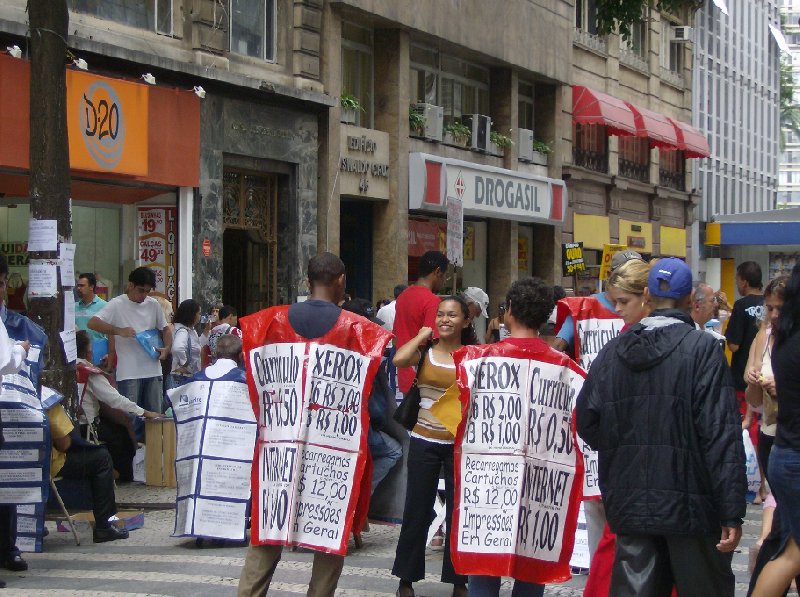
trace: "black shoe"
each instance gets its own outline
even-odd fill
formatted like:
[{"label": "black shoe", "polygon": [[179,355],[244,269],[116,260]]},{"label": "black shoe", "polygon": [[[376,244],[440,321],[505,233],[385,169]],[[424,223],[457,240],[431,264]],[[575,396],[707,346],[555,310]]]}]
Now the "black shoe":
[{"label": "black shoe", "polygon": [[128,531],[124,529],[120,529],[112,525],[110,527],[103,529],[95,529],[93,533],[93,539],[94,543],[99,543],[117,540],[120,539],[127,539],[129,535]]},{"label": "black shoe", "polygon": [[2,567],[3,567],[9,570],[19,572],[28,570],[28,565],[26,561],[18,554],[17,554],[7,559],[2,562]]}]

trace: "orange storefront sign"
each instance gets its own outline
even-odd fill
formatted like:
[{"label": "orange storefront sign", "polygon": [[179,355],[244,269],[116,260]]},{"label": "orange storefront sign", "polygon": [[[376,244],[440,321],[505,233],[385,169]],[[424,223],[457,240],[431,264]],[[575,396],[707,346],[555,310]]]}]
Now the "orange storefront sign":
[{"label": "orange storefront sign", "polygon": [[67,89],[67,120],[71,168],[83,170],[115,172],[123,174],[148,175],[148,108],[149,86],[90,74],[85,72],[69,70],[66,77]]},{"label": "orange storefront sign", "polygon": [[[73,197],[85,196],[86,200],[137,201],[150,196],[140,187],[131,186],[133,195],[118,186],[112,193],[102,184],[120,181],[179,187],[199,187],[200,127],[200,100],[192,91],[145,84],[101,76],[67,68],[67,115],[71,171],[80,178],[73,178]],[[29,106],[30,62],[0,54],[0,168],[6,171],[0,175],[0,190],[22,196],[27,193],[27,172],[29,168]]]}]

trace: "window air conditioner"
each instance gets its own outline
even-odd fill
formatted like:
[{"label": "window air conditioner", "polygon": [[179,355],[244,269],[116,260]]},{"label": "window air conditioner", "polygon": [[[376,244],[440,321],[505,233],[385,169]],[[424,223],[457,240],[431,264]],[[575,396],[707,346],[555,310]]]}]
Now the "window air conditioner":
[{"label": "window air conditioner", "polygon": [[672,28],[673,30],[673,41],[678,42],[688,42],[693,41],[693,28],[686,26],[676,26]]},{"label": "window air conditioner", "polygon": [[490,139],[491,123],[490,117],[476,114],[467,114],[462,116],[462,123],[471,129],[470,144],[470,149],[483,152],[488,152]]},{"label": "window air conditioner", "polygon": [[428,140],[442,142],[443,124],[443,107],[425,103],[417,103],[414,107],[415,111],[423,115],[425,120],[424,138]]},{"label": "window air conditioner", "polygon": [[518,131],[517,147],[518,151],[518,157],[519,161],[530,162],[533,160],[533,131],[528,129],[519,128]]}]

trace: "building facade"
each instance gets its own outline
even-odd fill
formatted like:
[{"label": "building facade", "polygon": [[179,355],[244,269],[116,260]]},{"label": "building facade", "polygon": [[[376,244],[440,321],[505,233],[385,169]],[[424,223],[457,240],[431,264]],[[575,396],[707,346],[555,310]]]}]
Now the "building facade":
[{"label": "building facade", "polygon": [[[321,77],[322,0],[173,0],[164,2],[71,0],[68,45],[76,61],[67,67],[68,102],[75,93],[80,101],[78,78],[94,93],[98,85],[119,94],[113,98],[88,95],[84,105],[68,105],[76,270],[98,272],[106,295],[122,293],[130,270],[142,263],[156,268],[160,292],[175,303],[191,296],[207,307],[225,301],[245,313],[306,294],[305,265],[317,249],[317,197],[320,123],[335,100],[324,93]],[[0,208],[0,242],[24,248],[27,213],[27,160],[7,132],[19,130],[27,137],[27,113],[10,109],[7,102],[0,110],[2,133],[3,202]],[[22,57],[3,56],[4,72],[28,69],[26,1],[11,0],[0,5],[0,36],[4,45],[22,47]],[[81,144],[91,147],[89,135],[99,143],[100,155],[113,149],[124,156],[121,160],[80,160]],[[94,130],[81,119],[90,111],[113,130]],[[25,264],[14,270],[23,286],[28,279]],[[110,148],[110,137],[100,134],[114,132],[116,147]]]},{"label": "building facade", "polygon": [[646,6],[640,20],[632,25],[630,37],[597,34],[595,0],[577,0],[574,6],[572,91],[564,96],[563,111],[571,114],[571,121],[562,127],[564,172],[570,194],[570,210],[564,226],[564,241],[582,242],[588,270],[573,278],[563,278],[563,285],[584,294],[597,290],[603,245],[611,243],[633,248],[647,257],[670,256],[689,258],[694,248],[689,233],[697,199],[690,163],[709,154],[705,137],[691,126],[692,95],[691,86],[692,58],[691,32],[686,27],[690,14],[669,15]]},{"label": "building facade", "polygon": [[[800,206],[800,135],[790,128],[783,128],[781,132],[783,144],[779,157],[778,206],[783,207],[795,207]],[[800,82],[800,3],[796,0],[781,0],[780,12],[783,32],[791,50],[791,54],[783,57],[785,76],[790,76],[795,91],[791,103],[797,103],[800,99],[800,94],[796,89]]]},{"label": "building facade", "polygon": [[[732,274],[735,264],[747,258],[746,254],[732,246],[716,244],[717,234],[708,235],[709,222],[740,214],[755,214],[775,209],[778,196],[778,163],[780,140],[779,107],[780,85],[779,81],[780,47],[771,27],[780,28],[777,0],[730,0],[721,7],[708,0],[696,14],[694,124],[708,136],[712,154],[709,159],[698,161],[695,165],[696,187],[701,199],[693,234],[700,256],[695,270],[714,287],[722,287],[734,297]],[[768,262],[762,268],[768,272]]]}]

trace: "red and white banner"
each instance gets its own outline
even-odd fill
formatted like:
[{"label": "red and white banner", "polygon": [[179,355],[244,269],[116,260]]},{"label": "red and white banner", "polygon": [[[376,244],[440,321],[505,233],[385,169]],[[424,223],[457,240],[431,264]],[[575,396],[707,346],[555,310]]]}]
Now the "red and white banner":
[{"label": "red and white banner", "polygon": [[[592,363],[606,343],[620,333],[625,324],[617,314],[610,311],[595,297],[567,297],[557,302],[557,318],[555,329],[557,334],[565,322],[567,315],[572,317],[575,359],[587,373]],[[584,455],[585,474],[584,479],[584,498],[600,499],[597,453],[581,440],[581,450]]]},{"label": "red and white banner", "polygon": [[465,347],[454,354],[462,408],[462,420],[457,431],[455,451],[455,507],[451,530],[452,559],[457,572],[461,574],[504,576],[535,583],[561,582],[570,578],[569,562],[573,547],[583,478],[583,460],[579,452],[574,423],[574,402],[582,386],[585,373],[567,357],[538,340],[508,339],[491,345]]},{"label": "red and white banner", "polygon": [[384,329],[352,313],[342,311],[336,325],[324,336],[311,341],[298,335],[288,321],[288,306],[270,308],[240,319],[247,367],[247,379],[252,405],[258,417],[259,429],[252,474],[253,497],[250,541],[255,544],[303,545],[317,550],[345,555],[351,528],[360,528],[366,517],[370,494],[371,464],[368,460],[367,433],[370,424],[367,402],[383,351],[392,336]]}]

